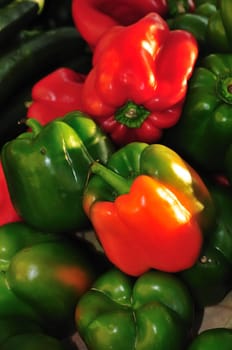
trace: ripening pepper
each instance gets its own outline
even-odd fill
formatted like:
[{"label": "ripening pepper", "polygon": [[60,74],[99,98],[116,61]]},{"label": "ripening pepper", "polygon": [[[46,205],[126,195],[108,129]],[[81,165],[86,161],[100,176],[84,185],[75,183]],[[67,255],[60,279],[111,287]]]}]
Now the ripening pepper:
[{"label": "ripening pepper", "polygon": [[91,167],[92,175],[84,192],[83,207],[90,220],[108,259],[116,266],[127,274],[137,276],[152,268],[170,272],[177,272],[192,266],[199,256],[205,235],[214,221],[214,207],[207,188],[196,172],[177,154],[166,146],[158,144],[149,145],[141,142],[135,142],[122,147],[109,158],[106,166],[96,162]]},{"label": "ripening pepper", "polygon": [[202,59],[199,65],[195,70],[190,80],[181,118],[175,126],[167,131],[164,139],[164,143],[176,150],[180,154],[192,164],[202,168],[207,171],[211,172],[226,173],[226,168],[225,161],[231,163],[227,155],[231,147],[232,121],[232,54],[210,54]]},{"label": "ripening pepper", "polygon": [[95,159],[105,163],[113,151],[113,147],[111,142],[93,120],[79,112],[72,112],[43,126],[38,121],[28,118],[27,123],[31,130],[20,135],[3,146],[1,154],[3,167],[12,203],[19,214],[27,223],[38,229],[53,232],[69,232],[88,227],[89,222],[82,208],[82,195],[88,175],[90,165]]},{"label": "ripening pepper", "polygon": [[134,280],[119,270],[115,269],[111,269],[102,275],[96,280],[91,289],[82,296],[77,304],[75,315],[76,325],[78,331],[86,343],[87,347],[92,350],[101,350],[105,349],[118,350],[131,350],[138,349],[149,350],[153,349],[160,350],[168,350],[166,349],[178,350],[183,349],[191,330],[194,317],[194,303],[186,287],[178,278],[171,274],[152,270],[142,275]]},{"label": "ripening pepper", "polygon": [[216,215],[216,221],[204,243],[200,256],[196,263],[191,268],[181,272],[180,276],[189,288],[195,301],[201,308],[214,305],[220,302],[232,288],[232,219],[231,215],[232,209],[232,191],[230,186],[217,183],[211,181],[207,181],[207,186],[214,202]]},{"label": "ripening pepper", "polygon": [[21,221],[20,217],[16,211],[11,201],[4,172],[2,167],[2,163],[0,161],[0,189],[1,187],[0,196],[0,226],[10,222]]},{"label": "ripening pepper", "polygon": [[232,338],[232,329],[222,327],[220,328],[213,328],[202,331],[192,342],[187,349],[188,350],[216,350],[220,348],[222,350],[231,350]]},{"label": "ripening pepper", "polygon": [[32,101],[31,102],[27,109],[27,117],[37,119],[43,126],[54,119],[72,111],[79,110],[81,105],[81,91],[85,75],[78,73],[72,69],[64,67],[61,67],[43,77],[33,85],[31,92]]},{"label": "ripening pepper", "polygon": [[[3,319],[22,319],[36,324],[48,335],[63,337],[72,334],[74,324],[73,317],[75,306],[80,296],[88,290],[93,282],[104,269],[100,255],[91,247],[86,242],[79,240],[45,232],[40,232],[21,222],[4,225],[0,227],[0,321]],[[0,324],[0,339],[5,335],[1,333],[1,321]],[[95,263],[99,260],[99,266]]]},{"label": "ripening pepper", "polygon": [[93,118],[112,139],[115,143],[121,145],[134,141],[138,141],[150,143],[155,142],[161,137],[163,130],[176,124],[180,116],[187,89],[187,83],[192,73],[198,54],[198,48],[196,40],[189,32],[180,30],[170,31],[165,20],[156,13],[150,13],[137,22],[127,27],[119,26],[114,27],[105,34],[98,43],[93,56],[93,67],[88,74],[84,82],[82,92],[82,110]]}]

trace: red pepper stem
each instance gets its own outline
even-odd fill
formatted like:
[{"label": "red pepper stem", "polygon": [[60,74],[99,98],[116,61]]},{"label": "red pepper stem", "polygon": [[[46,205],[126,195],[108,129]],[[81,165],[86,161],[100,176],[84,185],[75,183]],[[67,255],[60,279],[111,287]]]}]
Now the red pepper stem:
[{"label": "red pepper stem", "polygon": [[32,133],[33,131],[33,136],[34,136],[38,135],[41,131],[43,127],[38,120],[37,120],[33,118],[29,118],[26,120],[26,124],[30,129],[31,127]]},{"label": "red pepper stem", "polygon": [[131,183],[131,182],[120,175],[116,173],[112,170],[97,162],[94,162],[91,167],[91,172],[99,176],[105,181],[115,190],[116,190],[119,195],[127,193],[130,191]]}]

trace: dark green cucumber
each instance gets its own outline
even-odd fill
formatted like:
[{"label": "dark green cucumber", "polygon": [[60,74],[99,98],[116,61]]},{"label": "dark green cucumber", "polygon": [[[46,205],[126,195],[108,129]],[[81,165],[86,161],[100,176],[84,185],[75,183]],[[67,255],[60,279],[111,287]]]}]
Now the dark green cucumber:
[{"label": "dark green cucumber", "polygon": [[0,7],[0,45],[4,44],[9,42],[9,40],[14,39],[16,33],[22,29],[26,28],[27,24],[32,23],[36,19],[43,8],[45,0],[13,0],[8,4],[4,7]]},{"label": "dark green cucumber", "polygon": [[0,56],[0,107],[3,106],[4,102],[16,92],[21,86],[25,85],[39,75],[45,75],[50,70],[60,65],[65,61],[76,56],[80,56],[85,48],[86,44],[74,27],[59,27],[59,28],[48,30],[40,33],[28,39],[23,43],[20,43],[17,47],[13,47],[10,51]]}]

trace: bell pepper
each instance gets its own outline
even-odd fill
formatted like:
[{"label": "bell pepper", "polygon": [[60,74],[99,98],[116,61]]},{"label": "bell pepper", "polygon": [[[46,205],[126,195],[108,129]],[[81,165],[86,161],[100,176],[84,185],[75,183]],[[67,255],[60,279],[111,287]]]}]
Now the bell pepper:
[{"label": "bell pepper", "polygon": [[232,339],[232,329],[228,329],[223,327],[219,328],[213,328],[202,331],[199,335],[195,338],[187,349],[188,350],[216,350],[220,348],[223,350],[229,350],[231,349]]},{"label": "bell pepper", "polygon": [[192,164],[203,169],[208,172],[212,172],[225,173],[226,169],[225,163],[225,159],[231,145],[232,123],[231,124],[232,100],[232,54],[210,54],[202,59],[198,67],[196,67],[189,83],[188,90],[181,118],[175,126],[167,131],[163,142],[174,149]]},{"label": "bell pepper", "polygon": [[213,49],[209,42],[208,38],[208,34],[209,20],[217,11],[217,5],[209,1],[205,1],[198,6],[196,6],[195,10],[191,12],[186,12],[177,14],[167,19],[168,24],[171,30],[175,30],[179,29],[189,31],[196,39],[199,45],[200,53],[202,56],[210,53]]},{"label": "bell pepper", "polygon": [[232,52],[231,46],[232,34],[231,35],[232,27],[232,4],[230,0],[219,0],[218,3],[218,10],[214,15],[210,16],[207,30],[207,40],[213,51],[220,52]]},{"label": "bell pepper", "polygon": [[120,0],[115,3],[104,0],[72,0],[72,15],[74,23],[77,29],[88,44],[93,50],[96,46],[103,35],[113,27],[119,25],[127,26],[136,22],[151,12],[155,12],[163,17],[176,15],[176,14],[195,10],[195,5],[193,0],[146,0],[141,2],[140,0]]},{"label": "bell pepper", "polygon": [[139,0],[120,0],[114,3],[106,0],[72,0],[72,15],[75,26],[82,36],[92,49],[94,49],[102,35],[108,31],[113,27],[119,25],[127,26],[137,21],[146,15],[151,12],[156,12],[163,16],[167,13],[168,9],[167,2],[163,0],[146,0],[142,2]]},{"label": "bell pepper", "polygon": [[137,276],[152,268],[170,272],[176,272],[188,268],[196,262],[201,250],[204,237],[214,220],[214,209],[211,197],[204,183],[195,171],[177,154],[166,146],[158,144],[149,145],[141,142],[135,142],[122,147],[109,158],[106,166],[96,162],[91,166],[92,175],[84,192],[83,207],[90,220],[108,259],[116,266],[124,272],[130,275]]},{"label": "bell pepper", "polygon": [[187,30],[195,36],[202,49],[203,53],[231,53],[231,42],[232,38],[231,31],[232,31],[231,18],[232,4],[230,0],[221,0],[219,1],[207,1],[203,2],[191,13],[186,13],[180,14],[168,20],[171,29],[178,29]]},{"label": "bell pepper", "polygon": [[[102,262],[100,253],[98,253],[87,243],[83,241],[45,232],[40,232],[21,222],[4,225],[0,227],[0,285],[1,289],[0,298],[0,344],[5,333],[1,328],[1,320],[11,319],[27,321],[39,326],[44,333],[51,336],[56,336],[60,338],[66,337],[73,333],[74,325],[74,321],[73,316],[76,304],[81,295],[86,292],[105,267]],[[99,265],[95,264],[99,260]]]},{"label": "bell pepper", "polygon": [[0,226],[10,222],[21,221],[20,217],[16,211],[11,201],[5,176],[2,166],[2,163],[0,162],[0,184],[1,189],[0,194]]},{"label": "bell pepper", "polygon": [[[136,141],[151,143],[157,141],[161,137],[163,130],[176,124],[180,116],[187,89],[187,82],[191,75],[198,53],[198,47],[195,38],[188,32],[179,30],[175,31],[170,31],[166,22],[156,13],[150,13],[135,23],[127,27],[120,26],[114,27],[105,34],[98,43],[93,56],[93,67],[87,76],[83,85],[82,96],[82,110],[91,116],[112,139],[117,145],[123,145],[129,142]],[[172,56],[172,64],[169,63]]]},{"label": "bell pepper", "polygon": [[156,271],[150,271],[133,280],[118,269],[111,269],[99,277],[90,289],[80,298],[76,308],[75,314],[76,326],[79,333],[90,350],[101,350],[105,349],[118,350],[124,349],[131,350],[138,349],[149,350],[153,349],[162,350],[170,349],[175,350],[183,349],[191,330],[194,317],[194,304],[190,295],[184,284],[172,274]]},{"label": "bell pepper", "polygon": [[34,118],[44,125],[56,118],[60,117],[69,112],[79,110],[81,105],[81,91],[85,75],[78,73],[72,69],[64,67],[61,67],[46,75],[33,85],[31,92],[32,101],[28,106],[26,114],[30,118]]},{"label": "bell pepper", "polygon": [[211,230],[208,237],[205,241],[199,258],[197,261],[191,268],[181,272],[180,276],[189,288],[196,304],[201,308],[214,305],[222,301],[225,296],[232,289],[232,220],[231,216],[232,206],[232,191],[230,186],[208,181],[206,183],[215,205],[216,219],[215,225]]},{"label": "bell pepper", "polygon": [[79,112],[72,112],[43,126],[37,121],[33,119],[27,119],[27,123],[31,130],[6,143],[2,149],[2,163],[12,203],[20,217],[30,225],[40,230],[55,232],[74,232],[80,229],[89,227],[89,221],[82,208],[82,195],[88,176],[89,168],[94,159],[105,163],[114,149],[111,142],[92,119]]}]

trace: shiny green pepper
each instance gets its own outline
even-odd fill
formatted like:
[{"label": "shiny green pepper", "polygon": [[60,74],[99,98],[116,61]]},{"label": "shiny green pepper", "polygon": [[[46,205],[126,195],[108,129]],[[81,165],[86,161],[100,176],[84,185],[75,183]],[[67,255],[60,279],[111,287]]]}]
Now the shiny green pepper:
[{"label": "shiny green pepper", "polygon": [[201,168],[208,172],[226,172],[228,167],[227,163],[232,161],[228,155],[231,147],[232,121],[232,54],[210,54],[202,59],[200,63],[196,68],[191,78],[181,118],[176,126],[167,131],[164,142],[174,149],[186,159],[190,164],[194,164],[196,168]]},{"label": "shiny green pepper", "polygon": [[231,45],[232,35],[231,36],[232,28],[232,19],[231,14],[232,8],[232,4],[231,0],[222,0],[218,1],[199,1],[195,3],[196,9],[191,13],[185,13],[175,16],[167,21],[171,29],[182,29],[191,32],[197,40],[203,53],[207,52],[210,53],[232,53]]},{"label": "shiny green pepper", "polygon": [[82,194],[88,177],[90,164],[95,160],[105,163],[113,150],[113,146],[107,137],[95,123],[80,112],[71,112],[62,118],[56,119],[43,127],[35,119],[28,119],[27,123],[32,132],[26,132],[5,144],[2,149],[2,163],[13,205],[21,217],[30,225],[40,230],[55,232],[64,232],[75,231],[88,227],[89,222],[82,208]]},{"label": "shiny green pepper", "polygon": [[151,350],[168,350],[166,349],[178,350],[183,349],[188,338],[194,317],[194,304],[184,284],[172,274],[151,270],[134,280],[119,270],[112,269],[107,272],[98,278],[90,290],[81,297],[77,305],[75,316],[77,329],[89,349],[94,350],[132,350],[136,349]]},{"label": "shiny green pepper", "polygon": [[[19,222],[0,226],[0,320],[8,318],[13,319],[23,319],[39,325],[46,334],[51,335],[65,336],[73,331],[74,325],[73,317],[76,304],[80,296],[88,290],[104,266],[100,266],[101,262],[101,256],[87,243],[82,240],[72,238],[68,239],[62,235],[51,234],[39,232],[23,223]],[[1,330],[1,321],[0,324],[0,342],[2,337]]]}]

